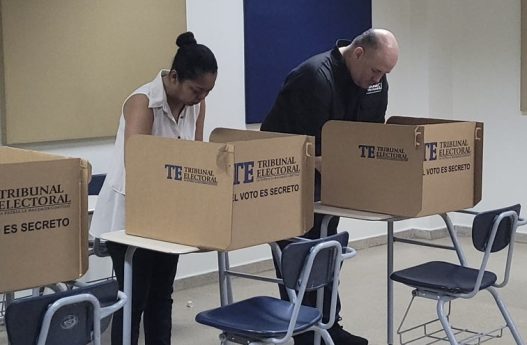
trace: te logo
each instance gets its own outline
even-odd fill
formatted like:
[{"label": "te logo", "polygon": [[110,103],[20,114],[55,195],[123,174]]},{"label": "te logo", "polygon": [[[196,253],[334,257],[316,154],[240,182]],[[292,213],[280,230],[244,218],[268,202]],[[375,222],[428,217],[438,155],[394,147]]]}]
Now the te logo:
[{"label": "te logo", "polygon": [[180,180],[181,182],[182,178],[182,166],[167,164],[165,164],[165,168],[167,171],[167,179]]},{"label": "te logo", "polygon": [[375,158],[375,146],[365,145],[358,145],[359,149],[361,150],[361,154],[360,157],[363,158]]},{"label": "te logo", "polygon": [[247,161],[249,162],[245,162],[235,163],[234,166],[235,171],[234,172],[234,185],[240,184],[240,179],[243,178],[242,184],[243,183],[251,183],[254,181],[253,172],[254,165],[254,161]]},{"label": "te logo", "polygon": [[432,142],[428,143],[425,143],[425,161],[431,160],[429,161],[437,160],[437,142]]}]

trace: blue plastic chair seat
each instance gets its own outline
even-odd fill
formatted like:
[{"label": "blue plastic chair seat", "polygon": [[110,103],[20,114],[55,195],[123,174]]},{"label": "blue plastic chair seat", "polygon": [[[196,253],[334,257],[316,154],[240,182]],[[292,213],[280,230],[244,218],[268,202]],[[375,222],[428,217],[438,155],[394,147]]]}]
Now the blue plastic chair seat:
[{"label": "blue plastic chair seat", "polygon": [[[395,272],[391,275],[391,279],[416,288],[432,289],[438,291],[443,291],[451,293],[470,293],[474,288],[479,271],[478,269],[469,268],[446,262],[434,261],[405,269]],[[494,284],[498,277],[492,272],[485,271],[481,285],[480,290],[485,289]]]},{"label": "blue plastic chair seat", "polygon": [[[263,338],[280,337],[286,334],[294,305],[289,302],[266,296],[259,296],[207,311],[198,314],[195,320],[200,323],[214,327],[228,333],[252,337]],[[301,332],[318,323],[321,318],[321,315],[318,309],[306,306],[301,306],[297,322],[294,333]]]},{"label": "blue plastic chair seat", "polygon": [[99,195],[99,193],[104,183],[106,176],[106,174],[95,174],[93,175],[92,175],[91,179],[88,185],[88,194],[91,195]]}]

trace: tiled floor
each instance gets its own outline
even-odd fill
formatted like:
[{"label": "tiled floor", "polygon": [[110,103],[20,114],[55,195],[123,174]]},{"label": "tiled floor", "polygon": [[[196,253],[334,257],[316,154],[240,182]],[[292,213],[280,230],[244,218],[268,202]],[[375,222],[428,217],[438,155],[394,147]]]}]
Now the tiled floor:
[{"label": "tiled floor", "polygon": [[[359,251],[356,257],[345,263],[341,278],[342,322],[350,332],[369,338],[371,344],[386,344],[386,246],[378,246]],[[177,291],[174,296],[175,302],[173,309],[173,344],[219,344],[217,331],[196,323],[193,318],[197,312],[219,305],[218,289],[216,283]],[[524,264],[527,260],[527,244],[521,243],[516,245],[510,282],[501,292],[524,338],[527,338],[527,299],[526,295],[527,275]],[[455,325],[466,328],[482,330],[495,328],[503,324],[489,294],[484,292],[480,297],[467,301],[455,301],[453,307],[452,320]],[[406,244],[395,243],[395,269],[406,267],[430,259],[441,259],[456,260],[454,253]],[[236,278],[233,283],[236,299],[254,295],[271,293],[277,296],[277,289],[268,283]],[[418,299],[409,314],[410,324],[434,317],[435,305],[433,301]],[[411,295],[411,289],[395,283],[395,327],[397,328]],[[470,238],[461,238],[469,263],[479,264],[479,259],[471,248]],[[503,338],[490,341],[487,344],[514,344],[509,332],[505,330]],[[5,331],[0,326],[0,345],[6,345]],[[104,343],[108,344],[109,332],[105,332]],[[426,344],[430,341],[419,340],[413,344]],[[493,266],[499,266],[499,262],[492,262]],[[264,274],[272,275],[273,271],[268,271]]]}]

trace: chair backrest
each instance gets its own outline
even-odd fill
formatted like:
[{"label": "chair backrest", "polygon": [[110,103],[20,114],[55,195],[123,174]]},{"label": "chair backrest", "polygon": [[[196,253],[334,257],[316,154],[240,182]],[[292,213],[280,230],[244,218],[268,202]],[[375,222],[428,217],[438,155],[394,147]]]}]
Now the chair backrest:
[{"label": "chair backrest", "polygon": [[[302,274],[305,268],[307,258],[315,246],[323,242],[336,241],[340,244],[342,248],[347,247],[349,235],[346,231],[338,234],[315,240],[294,242],[285,247],[282,253],[281,267],[284,284],[287,288],[298,290],[301,284]],[[341,253],[335,253],[336,247],[329,247],[321,250],[314,260],[307,284],[306,291],[314,290],[332,283],[335,269],[335,263],[336,257]]]},{"label": "chair backrest", "polygon": [[88,194],[91,195],[98,195],[101,189],[106,177],[106,174],[96,174],[92,175],[91,179],[88,185]]},{"label": "chair backrest", "polygon": [[[10,345],[33,345],[37,343],[43,319],[46,312],[51,304],[65,297],[88,293],[94,295],[99,301],[102,307],[113,304],[117,301],[118,285],[116,280],[108,280],[103,282],[82,287],[67,291],[46,295],[17,299],[7,307],[5,318],[7,332]],[[82,302],[63,306],[54,314],[49,328],[46,345],[86,345],[92,340],[93,320],[93,306],[88,303]],[[110,315],[101,321],[101,333],[108,325],[111,318]]]},{"label": "chair backrest", "polygon": [[503,218],[498,226],[498,228],[492,245],[491,252],[497,252],[507,247],[511,241],[511,237],[516,229],[515,229],[517,217],[519,217],[521,207],[519,203],[512,206],[480,213],[476,215],[473,221],[472,232],[472,239],[474,247],[478,250],[484,252],[488,247],[489,242],[491,239],[492,230],[495,223],[500,215],[505,212],[512,211],[516,212],[516,220],[510,216]]}]

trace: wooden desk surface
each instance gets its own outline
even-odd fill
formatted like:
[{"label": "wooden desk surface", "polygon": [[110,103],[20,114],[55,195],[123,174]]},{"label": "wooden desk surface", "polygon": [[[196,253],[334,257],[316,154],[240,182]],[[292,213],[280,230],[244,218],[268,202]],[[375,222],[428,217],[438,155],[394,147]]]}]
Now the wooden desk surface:
[{"label": "wooden desk surface", "polygon": [[102,234],[101,238],[105,240],[130,246],[171,254],[186,254],[200,251],[200,249],[196,247],[151,239],[126,234],[124,230],[117,231]]}]

